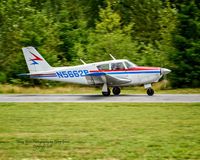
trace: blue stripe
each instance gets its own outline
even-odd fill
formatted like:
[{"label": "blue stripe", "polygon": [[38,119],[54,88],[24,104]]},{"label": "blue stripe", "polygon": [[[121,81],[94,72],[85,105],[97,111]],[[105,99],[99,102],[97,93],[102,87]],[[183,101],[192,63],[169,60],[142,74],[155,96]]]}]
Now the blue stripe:
[{"label": "blue stripe", "polygon": [[86,75],[89,76],[99,76],[107,74],[109,75],[110,74],[152,74],[159,73],[160,75],[160,70],[156,70],[158,71],[143,71],[129,72],[96,72],[89,74]]},{"label": "blue stripe", "polygon": [[85,76],[101,76],[107,74],[104,72],[96,72],[88,74]]}]

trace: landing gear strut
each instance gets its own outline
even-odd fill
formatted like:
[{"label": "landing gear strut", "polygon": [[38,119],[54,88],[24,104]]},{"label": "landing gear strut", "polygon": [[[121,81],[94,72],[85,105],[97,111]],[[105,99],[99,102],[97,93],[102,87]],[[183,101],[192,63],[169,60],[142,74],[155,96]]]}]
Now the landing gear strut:
[{"label": "landing gear strut", "polygon": [[119,87],[113,87],[112,91],[114,95],[119,95],[121,91]]},{"label": "landing gear strut", "polygon": [[150,96],[153,96],[154,94],[154,90],[152,88],[148,88],[147,90],[147,94]]},{"label": "landing gear strut", "polygon": [[110,94],[110,90],[111,89],[107,88],[107,91],[102,91],[102,95],[105,96],[109,96]]},{"label": "landing gear strut", "polygon": [[151,84],[146,84],[145,83],[144,88],[147,89],[147,93],[149,96],[153,96],[154,95],[154,91],[151,87]]}]

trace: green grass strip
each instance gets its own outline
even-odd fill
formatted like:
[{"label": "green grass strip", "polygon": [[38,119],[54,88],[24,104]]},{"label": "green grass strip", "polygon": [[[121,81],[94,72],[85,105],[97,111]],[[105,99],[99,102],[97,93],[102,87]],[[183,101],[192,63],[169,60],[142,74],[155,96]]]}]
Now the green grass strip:
[{"label": "green grass strip", "polygon": [[160,160],[164,159],[176,160],[174,159],[182,160],[186,159],[195,160],[199,159],[200,155],[200,103],[143,103],[145,104],[137,103],[82,103],[84,104],[76,103],[0,103],[0,159],[6,160],[9,159],[19,160],[24,159],[33,160],[37,159],[48,160],[62,159],[71,160],[92,160],[96,159],[101,160]]}]

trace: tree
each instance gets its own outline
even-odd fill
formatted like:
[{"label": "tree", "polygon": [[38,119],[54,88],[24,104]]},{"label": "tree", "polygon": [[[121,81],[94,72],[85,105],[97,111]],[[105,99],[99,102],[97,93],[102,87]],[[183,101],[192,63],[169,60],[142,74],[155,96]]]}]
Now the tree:
[{"label": "tree", "polygon": [[12,82],[18,79],[17,74],[26,71],[26,66],[23,55],[21,51],[22,47],[31,45],[38,49],[52,66],[79,64],[78,58],[84,58],[91,62],[96,61],[100,61],[109,59],[109,53],[118,58],[127,58],[139,65],[147,65],[168,67],[173,71],[168,76],[172,81],[173,86],[200,86],[199,77],[200,71],[199,66],[200,62],[199,57],[200,47],[200,3],[196,0],[187,1],[175,0],[104,0],[100,1],[88,0],[76,0],[72,1],[68,0],[0,0],[0,82]]},{"label": "tree", "polygon": [[134,24],[132,32],[132,38],[136,40],[145,44],[146,44],[150,43],[154,45],[155,41],[159,39],[160,37],[158,30],[160,29],[159,20],[160,10],[162,9],[163,5],[162,6],[162,1],[158,0],[124,0],[122,1],[120,0],[119,3],[115,3],[114,7],[116,8],[120,15],[121,15],[123,24],[133,23]]},{"label": "tree", "polygon": [[160,28],[158,34],[159,32],[160,40],[159,38],[156,42],[156,45],[158,49],[158,55],[157,53],[158,58],[156,59],[161,63],[157,63],[159,66],[164,67],[168,67],[170,68],[172,64],[170,61],[171,61],[169,57],[171,53],[175,52],[176,50],[175,46],[173,44],[173,35],[176,29],[178,21],[177,20],[177,10],[174,6],[173,8],[172,5],[168,0],[162,5],[165,6],[165,7],[160,10],[159,18],[158,23],[160,27],[158,28]]},{"label": "tree", "polygon": [[107,7],[104,9],[100,9],[100,13],[99,14],[100,20],[96,22],[96,25],[94,30],[90,30],[89,38],[88,39],[88,43],[85,48],[80,50],[85,50],[87,54],[85,57],[86,58],[91,61],[100,61],[108,59],[110,54],[117,57],[118,58],[124,58],[135,59],[137,55],[136,51],[137,51],[136,43],[132,42],[131,35],[132,24],[126,25],[123,26],[121,23],[121,19],[119,15],[112,8],[112,4],[109,2],[107,2]]},{"label": "tree", "polygon": [[174,63],[171,76],[173,86],[180,87],[184,87],[188,86],[199,87],[200,85],[199,77],[200,77],[200,44],[200,7],[199,3],[193,0],[189,1],[186,1],[178,3],[177,6],[179,8],[179,12],[178,17],[179,22],[176,33],[175,33],[173,41],[177,50],[177,51],[170,55],[171,61],[175,62]]},{"label": "tree", "polygon": [[172,34],[176,28],[177,20],[177,13],[176,8],[172,7],[170,1],[163,2],[159,0],[133,0],[135,1],[127,0],[123,1],[118,2],[120,3],[115,3],[115,7],[122,16],[122,21],[125,25],[128,21],[134,24],[131,33],[133,39],[138,42],[138,54],[140,55],[137,60],[136,60],[138,64],[143,65],[165,66],[169,66],[169,61],[168,59],[169,53],[174,51],[174,47],[172,41]]},{"label": "tree", "polygon": [[17,74],[24,72],[27,70],[26,64],[24,62],[24,58],[21,49],[22,47],[31,45],[37,47],[40,51],[44,51],[41,53],[49,53],[44,55],[48,62],[49,62],[53,65],[59,64],[58,57],[56,57],[60,54],[57,50],[57,46],[60,42],[57,35],[58,29],[57,25],[54,20],[47,16],[44,12],[35,10],[34,7],[30,6],[31,1],[25,1],[27,2],[19,1],[19,2],[12,0],[8,1],[3,1],[1,4],[1,18],[3,22],[0,27],[1,27],[0,38],[1,38],[0,45],[0,67],[3,68],[5,74],[8,82],[14,81],[12,79],[18,78]]}]

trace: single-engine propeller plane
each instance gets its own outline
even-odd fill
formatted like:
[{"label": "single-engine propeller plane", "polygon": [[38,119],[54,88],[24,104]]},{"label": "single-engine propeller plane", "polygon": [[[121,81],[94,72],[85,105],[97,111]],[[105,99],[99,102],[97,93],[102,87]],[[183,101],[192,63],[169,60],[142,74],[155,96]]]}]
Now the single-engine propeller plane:
[{"label": "single-engine propeller plane", "polygon": [[34,47],[26,47],[22,48],[25,59],[30,73],[20,75],[27,75],[31,78],[59,81],[96,86],[102,86],[102,94],[105,96],[109,96],[111,92],[109,87],[112,87],[112,91],[114,95],[119,95],[121,91],[120,87],[125,86],[130,86],[143,85],[146,90],[148,95],[151,96],[154,94],[154,90],[152,89],[151,84],[155,82],[158,82],[161,77],[171,72],[169,69],[157,67],[146,67],[138,66],[130,61],[123,59],[119,59],[121,60],[116,59],[111,55],[112,60],[108,61],[98,62],[86,64],[85,62],[81,60],[83,64],[81,65],[66,67],[53,67],[49,65],[46,61],[37,51]]}]

